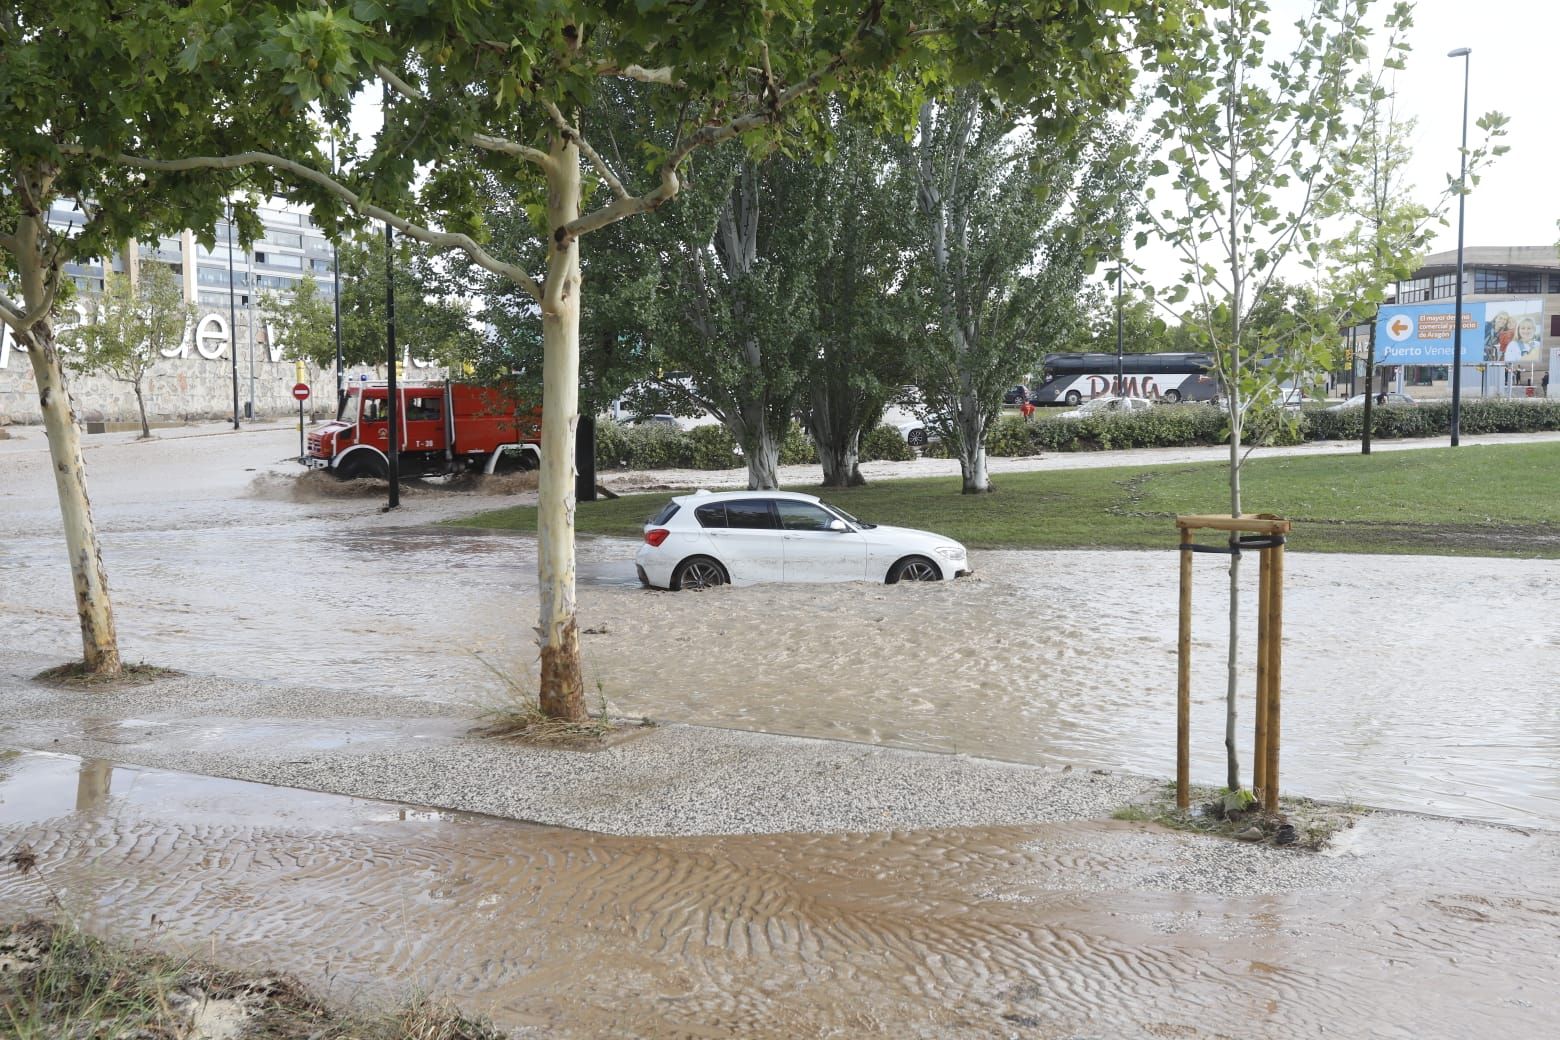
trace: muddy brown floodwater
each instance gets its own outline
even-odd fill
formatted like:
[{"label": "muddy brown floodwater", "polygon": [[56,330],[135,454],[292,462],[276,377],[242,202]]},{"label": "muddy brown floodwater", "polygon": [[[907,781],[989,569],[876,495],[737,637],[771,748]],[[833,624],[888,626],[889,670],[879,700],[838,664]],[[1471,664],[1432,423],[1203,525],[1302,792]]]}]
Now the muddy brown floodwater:
[{"label": "muddy brown floodwater", "polygon": [[[1318,1036],[1551,1037],[1560,1020],[1554,992],[1560,838],[1434,820],[1368,817],[1334,856],[1245,848],[1131,824],[1100,823],[922,832],[665,839],[619,838],[49,755],[0,754],[0,833],[38,853],[35,875],[0,874],[0,900],[17,912],[45,910],[52,890],[79,924],[124,940],[156,936],[160,945],[235,964],[296,972],[337,999],[396,1002],[413,990],[448,996],[528,1036],[1279,1037]],[[1268,885],[1243,886],[1252,855],[1277,859],[1261,871]]]},{"label": "muddy brown floodwater", "polygon": [[[1168,529],[1165,552],[974,552],[975,578],[939,586],[762,586],[682,596],[637,589],[630,542],[584,538],[579,546],[582,646],[589,687],[622,713],[1048,763],[1069,763],[1167,775],[1173,767],[1177,563]],[[380,514],[378,490],[301,481],[275,458],[291,449],[286,433],[104,448],[90,454],[97,508],[126,656],[196,673],[480,703],[502,689],[486,660],[528,686],[534,674],[535,546],[531,538],[417,525],[517,498],[417,489],[398,515]],[[1560,829],[1560,699],[1554,696],[1559,645],[1560,561],[1306,554],[1288,556],[1285,636],[1283,777],[1289,792]],[[80,649],[45,455],[0,456],[0,496],[17,525],[0,544],[0,611],[8,644],[64,659]],[[1222,781],[1224,576],[1219,560],[1198,559],[1194,639],[1194,777]],[[1249,631],[1243,687],[1252,686]]]}]

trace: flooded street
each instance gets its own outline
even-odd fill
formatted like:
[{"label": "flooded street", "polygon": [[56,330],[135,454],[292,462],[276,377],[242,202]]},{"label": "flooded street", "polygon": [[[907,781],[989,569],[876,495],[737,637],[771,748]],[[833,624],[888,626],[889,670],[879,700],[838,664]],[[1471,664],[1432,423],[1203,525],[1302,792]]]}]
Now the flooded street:
[{"label": "flooded street", "polygon": [[[1139,824],[1084,823],[892,833],[622,838],[42,754],[0,755],[0,828],[40,858],[34,874],[0,873],[0,900],[15,910],[45,911],[52,893],[83,928],[233,963],[294,972],[335,999],[394,1003],[412,990],[450,996],[526,1036],[1177,1037],[1536,1037],[1553,1035],[1556,920],[1560,922],[1560,837],[1392,816],[1367,818],[1332,855],[1316,856],[1193,838]],[[1262,862],[1263,885],[1247,885],[1253,856]]]},{"label": "flooded street", "polygon": [[[580,546],[580,621],[589,695],[626,714],[1054,764],[1067,763],[1166,775],[1173,769],[1176,556],[1166,552],[975,552],[976,577],[943,586],[761,586],[691,595],[647,592],[636,587],[630,542],[585,539]],[[400,514],[380,514],[379,499],[331,484],[300,484],[276,460],[287,452],[287,433],[231,436],[214,461],[210,437],[170,444],[106,446],[88,455],[125,656],[200,674],[391,693],[479,706],[503,692],[495,666],[528,689],[534,672],[535,560],[533,539],[416,525],[526,497],[411,489]],[[1555,699],[1560,561],[1306,555],[1290,553],[1286,601],[1283,771],[1287,792],[1560,829],[1560,700]],[[80,650],[47,469],[34,454],[0,454],[9,535],[0,546],[0,610],[8,645],[65,659]],[[1194,778],[1217,783],[1222,773],[1225,576],[1220,560],[1198,558],[1194,663]],[[1254,615],[1255,573],[1249,574],[1247,606]]]}]

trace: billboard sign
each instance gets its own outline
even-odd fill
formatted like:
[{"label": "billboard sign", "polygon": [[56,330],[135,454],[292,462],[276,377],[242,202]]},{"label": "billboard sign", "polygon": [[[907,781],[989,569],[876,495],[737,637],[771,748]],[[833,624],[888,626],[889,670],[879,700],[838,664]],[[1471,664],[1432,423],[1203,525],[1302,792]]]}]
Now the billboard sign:
[{"label": "billboard sign", "polygon": [[[1541,299],[1464,303],[1462,315],[1462,359],[1464,364],[1504,364],[1531,363],[1543,360],[1542,303]],[[1453,361],[1454,340],[1453,303],[1382,306],[1377,319],[1378,362],[1385,365],[1450,365]]]}]

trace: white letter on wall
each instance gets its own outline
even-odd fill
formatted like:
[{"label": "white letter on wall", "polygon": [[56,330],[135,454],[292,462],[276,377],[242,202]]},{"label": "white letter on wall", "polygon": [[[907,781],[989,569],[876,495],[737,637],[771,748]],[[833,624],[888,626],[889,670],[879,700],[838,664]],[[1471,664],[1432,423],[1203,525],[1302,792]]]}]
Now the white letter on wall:
[{"label": "white letter on wall", "polygon": [[221,316],[211,312],[202,318],[196,330],[196,349],[200,356],[209,360],[215,360],[223,357],[223,351],[228,342],[228,333],[227,324]]}]

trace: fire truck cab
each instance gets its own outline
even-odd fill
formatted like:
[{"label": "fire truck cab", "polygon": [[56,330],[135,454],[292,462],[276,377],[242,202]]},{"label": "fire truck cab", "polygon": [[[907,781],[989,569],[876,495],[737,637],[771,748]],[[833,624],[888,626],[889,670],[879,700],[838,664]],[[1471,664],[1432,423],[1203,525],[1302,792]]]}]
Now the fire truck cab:
[{"label": "fire truck cab", "polygon": [[[448,382],[440,384],[398,386],[399,420],[399,464],[402,475],[432,475],[479,470],[488,474],[507,468],[533,469],[540,464],[540,408],[527,409],[499,389]],[[309,435],[303,463],[311,469],[325,469],[344,479],[389,476],[389,390],[385,383],[366,383],[349,387],[340,416]]]}]

